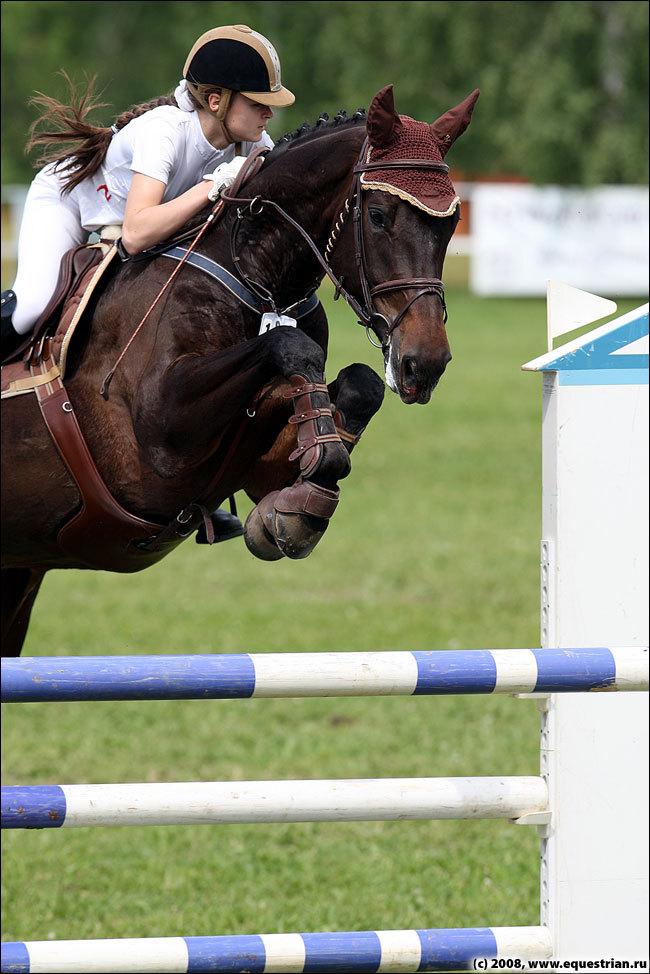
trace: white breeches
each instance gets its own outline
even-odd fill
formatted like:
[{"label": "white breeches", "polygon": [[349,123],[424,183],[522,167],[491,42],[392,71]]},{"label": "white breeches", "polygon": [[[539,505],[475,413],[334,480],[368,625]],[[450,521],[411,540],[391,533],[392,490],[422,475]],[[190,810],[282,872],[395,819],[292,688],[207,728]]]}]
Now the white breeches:
[{"label": "white breeches", "polygon": [[27,194],[18,241],[18,258],[17,275],[13,287],[17,297],[17,305],[12,319],[15,330],[21,335],[31,331],[53,294],[57,283],[62,256],[69,250],[85,242],[90,234],[81,227],[78,205],[68,196],[61,196],[59,179],[53,174],[48,175],[41,172],[35,178]]}]

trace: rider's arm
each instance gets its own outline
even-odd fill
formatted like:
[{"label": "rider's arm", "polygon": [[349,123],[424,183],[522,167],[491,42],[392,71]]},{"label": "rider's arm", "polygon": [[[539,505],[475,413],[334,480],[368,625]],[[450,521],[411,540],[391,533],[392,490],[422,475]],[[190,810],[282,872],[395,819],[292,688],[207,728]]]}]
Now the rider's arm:
[{"label": "rider's arm", "polygon": [[122,230],[122,243],[129,254],[138,253],[159,243],[171,236],[208,203],[208,195],[213,185],[210,181],[197,184],[178,197],[166,202],[162,202],[166,187],[165,183],[142,173],[135,172],[128,192]]}]

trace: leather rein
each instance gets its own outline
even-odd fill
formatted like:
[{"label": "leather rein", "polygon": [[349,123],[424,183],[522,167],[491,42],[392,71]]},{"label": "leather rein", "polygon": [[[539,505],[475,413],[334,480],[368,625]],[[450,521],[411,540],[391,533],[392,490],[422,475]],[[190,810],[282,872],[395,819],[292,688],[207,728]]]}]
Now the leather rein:
[{"label": "leather rein", "polygon": [[[243,269],[236,247],[238,233],[244,218],[258,218],[266,207],[273,209],[280,217],[297,231],[313,252],[322,269],[335,286],[335,300],[341,295],[355,313],[373,345],[384,350],[388,348],[393,334],[414,302],[426,294],[436,294],[441,301],[445,324],[447,316],[443,281],[437,278],[407,278],[390,281],[370,286],[363,229],[362,190],[361,178],[363,173],[375,170],[424,168],[448,173],[449,167],[445,162],[419,159],[385,160],[374,163],[363,162],[370,142],[366,137],[353,172],[353,180],[340,217],[330,237],[326,252],[322,255],[315,242],[305,229],[274,201],[258,196],[246,198],[222,192],[221,197],[226,203],[246,204],[245,208],[239,207],[231,232],[231,257],[236,271],[245,285],[263,301],[267,302],[273,310],[277,310],[271,294],[264,286],[252,280]],[[358,269],[363,299],[362,305],[343,287],[343,279],[336,276],[329,265],[328,254],[332,251],[350,211],[353,215],[355,250],[355,262]],[[402,290],[417,290],[392,320],[377,310],[374,300],[377,296]],[[383,321],[384,335],[379,346],[370,335],[371,328],[378,335]],[[285,313],[293,309],[293,305],[280,311]]]}]

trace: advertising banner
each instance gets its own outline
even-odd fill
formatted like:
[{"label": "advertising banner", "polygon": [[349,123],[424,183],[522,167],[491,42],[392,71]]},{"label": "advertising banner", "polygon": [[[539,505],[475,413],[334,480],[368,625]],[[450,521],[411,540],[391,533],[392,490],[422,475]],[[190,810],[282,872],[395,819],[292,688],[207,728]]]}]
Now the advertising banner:
[{"label": "advertising banner", "polygon": [[604,295],[642,297],[648,294],[648,189],[640,186],[607,186],[590,189],[512,184],[474,184],[471,200],[472,255],[469,285],[476,294],[484,295],[545,296],[548,279],[559,280],[578,288]]}]

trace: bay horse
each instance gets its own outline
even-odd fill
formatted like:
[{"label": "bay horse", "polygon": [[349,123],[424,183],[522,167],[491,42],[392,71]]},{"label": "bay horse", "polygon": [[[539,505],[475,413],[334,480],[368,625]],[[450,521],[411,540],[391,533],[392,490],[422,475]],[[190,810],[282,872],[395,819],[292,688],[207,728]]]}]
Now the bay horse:
[{"label": "bay horse", "polygon": [[479,91],[429,125],[397,114],[390,85],[375,96],[368,112],[319,122],[279,141],[247,183],[223,192],[221,202],[173,240],[149,253],[111,264],[67,351],[65,385],[44,400],[31,393],[2,400],[3,654],[19,656],[40,582],[49,569],[78,567],[132,573],[155,563],[204,523],[209,533],[207,514],[241,489],[256,503],[245,524],[245,544],[260,559],[303,558],[314,549],[338,503],[339,482],[349,474],[351,449],[383,401],[384,383],[370,367],[357,364],[344,368],[333,382],[324,383],[329,324],[314,291],[327,273],[383,355],[387,385],[406,403],[427,403],[450,358],[442,277],[444,255],[459,218],[458,201],[442,157],[467,126]]}]

